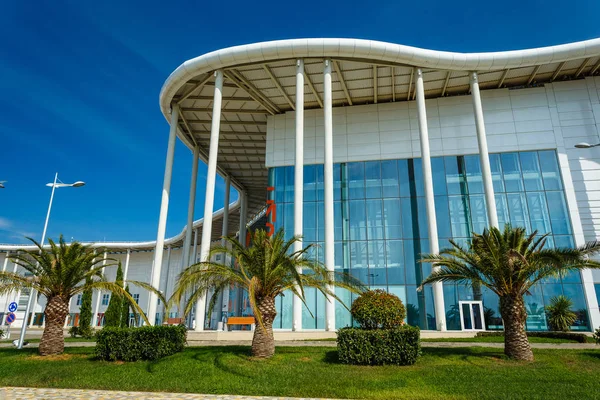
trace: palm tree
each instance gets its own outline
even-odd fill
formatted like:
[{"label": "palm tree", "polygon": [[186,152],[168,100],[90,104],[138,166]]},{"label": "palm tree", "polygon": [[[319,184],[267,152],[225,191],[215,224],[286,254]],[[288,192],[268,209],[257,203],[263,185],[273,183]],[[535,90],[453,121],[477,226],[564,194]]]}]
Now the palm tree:
[{"label": "palm tree", "polygon": [[225,288],[231,285],[248,291],[249,301],[258,325],[254,331],[252,346],[252,355],[261,358],[271,357],[275,351],[272,325],[277,313],[275,303],[276,297],[289,290],[304,302],[304,287],[312,287],[324,294],[339,301],[333,290],[334,285],[358,293],[362,291],[362,283],[346,274],[328,271],[325,267],[307,255],[315,245],[310,245],[298,251],[292,251],[295,242],[299,241],[301,237],[294,237],[288,240],[284,240],[284,232],[280,230],[270,237],[265,230],[257,230],[252,233],[252,245],[246,249],[236,238],[225,237],[225,241],[231,246],[216,246],[211,249],[208,259],[212,259],[214,255],[223,254],[230,256],[235,262],[234,267],[225,262],[225,256],[223,262],[202,262],[189,266],[179,276],[174,293],[170,300],[171,304],[179,304],[186,292],[192,292],[184,308],[184,315],[189,314],[198,299],[212,289],[213,293],[209,305],[209,315],[219,296]]},{"label": "palm tree", "polygon": [[563,295],[555,296],[550,299],[550,305],[546,306],[545,309],[548,314],[548,322],[552,330],[567,332],[577,319],[577,315],[572,309],[573,305],[573,301],[569,298]]},{"label": "palm tree", "polygon": [[576,249],[565,248],[555,249],[544,249],[548,234],[538,236],[536,231],[528,235],[523,227],[513,228],[506,224],[503,231],[493,227],[487,229],[481,234],[474,234],[466,248],[450,240],[452,247],[443,250],[438,254],[428,254],[422,256],[421,262],[432,263],[438,268],[422,282],[421,286],[439,281],[473,285],[479,284],[488,288],[500,297],[500,312],[504,323],[505,337],[505,355],[520,360],[534,360],[525,329],[527,314],[523,298],[535,284],[548,277],[586,268],[600,268],[600,263],[588,257],[600,252],[600,242],[594,241]]},{"label": "palm tree", "polygon": [[[41,244],[28,237],[38,249],[24,252],[14,257],[13,261],[31,275],[25,276],[15,273],[6,271],[0,272],[0,295],[24,289],[35,290],[41,295],[45,296],[47,301],[44,313],[46,322],[39,348],[40,355],[61,354],[64,350],[63,326],[69,310],[70,299],[76,295],[92,289],[110,291],[115,295],[124,297],[135,308],[143,315],[142,311],[134,300],[122,287],[118,282],[108,282],[103,273],[103,268],[115,266],[116,264],[101,265],[104,259],[97,256],[96,252],[89,246],[76,242],[67,244],[61,235],[58,244],[49,238],[50,248],[44,249]],[[150,285],[140,282],[129,282],[157,293]],[[98,253],[105,250],[97,249]]]}]

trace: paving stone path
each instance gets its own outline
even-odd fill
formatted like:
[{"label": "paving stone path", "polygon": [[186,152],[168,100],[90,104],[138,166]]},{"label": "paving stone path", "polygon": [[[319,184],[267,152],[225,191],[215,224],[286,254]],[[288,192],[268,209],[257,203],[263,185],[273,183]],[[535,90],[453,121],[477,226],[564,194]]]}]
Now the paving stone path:
[{"label": "paving stone path", "polygon": [[159,399],[163,400],[167,399],[178,400],[199,400],[203,399],[218,400],[318,400],[318,399],[278,397],[267,397],[261,396],[257,397],[249,396],[221,395],[186,394],[180,393],[161,393],[139,392],[110,391],[92,390],[56,389],[25,388],[15,387],[17,388],[0,388],[0,400],[29,400],[27,399],[62,400],[106,400],[129,399],[141,400],[142,399]]}]

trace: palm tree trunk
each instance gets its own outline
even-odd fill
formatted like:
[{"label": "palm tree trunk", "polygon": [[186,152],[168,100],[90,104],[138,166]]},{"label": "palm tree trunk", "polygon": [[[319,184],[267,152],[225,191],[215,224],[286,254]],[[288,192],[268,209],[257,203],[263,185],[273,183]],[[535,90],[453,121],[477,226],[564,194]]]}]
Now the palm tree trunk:
[{"label": "palm tree trunk", "polygon": [[56,296],[49,299],[44,312],[46,320],[46,323],[40,343],[39,348],[39,352],[41,356],[60,354],[64,352],[64,338],[63,329],[66,316],[68,313],[68,301],[58,296]]},{"label": "palm tree trunk", "polygon": [[518,360],[533,361],[534,357],[526,334],[525,326],[527,315],[524,303],[522,296],[505,296],[500,298],[500,309],[504,324],[504,338],[505,344],[504,353],[509,357]]},{"label": "palm tree trunk", "polygon": [[262,358],[268,358],[273,356],[275,352],[274,338],[272,325],[277,314],[275,304],[275,298],[266,297],[259,300],[257,307],[261,314],[263,325],[257,324],[255,328],[252,344],[252,356]]}]

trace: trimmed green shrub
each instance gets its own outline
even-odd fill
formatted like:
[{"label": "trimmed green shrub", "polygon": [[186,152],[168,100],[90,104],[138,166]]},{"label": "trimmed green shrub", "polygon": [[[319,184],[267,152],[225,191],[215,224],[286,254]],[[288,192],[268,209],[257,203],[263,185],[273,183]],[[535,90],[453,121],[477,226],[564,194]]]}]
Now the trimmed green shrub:
[{"label": "trimmed green shrub", "polygon": [[597,345],[600,345],[600,328],[597,328],[594,333],[593,336],[594,339]]},{"label": "trimmed green shrub", "polygon": [[114,361],[118,360],[125,361],[148,360],[156,360],[174,354],[183,350],[186,342],[187,328],[183,325],[177,326],[147,326],[139,328],[122,328],[108,327],[101,330],[97,335],[97,340],[95,350],[96,357],[102,360]]},{"label": "trimmed green shrub", "polygon": [[351,309],[352,316],[356,322],[358,322],[363,329],[393,329],[401,326],[406,316],[406,310],[400,299],[396,296],[385,291],[379,289],[377,290],[370,290],[363,293],[353,302]]},{"label": "trimmed green shrub", "polygon": [[387,364],[398,365],[411,365],[416,362],[421,353],[419,328],[406,325],[392,329],[363,329],[346,327],[338,330],[337,337],[338,358],[342,363],[364,365],[383,365]]},{"label": "trimmed green shrub", "polygon": [[[587,335],[582,333],[564,332],[557,332],[553,331],[549,332],[533,332],[529,331],[531,332],[526,332],[528,337],[536,337],[547,338],[560,339],[571,340],[575,341],[579,343],[587,343]],[[491,336],[504,337],[504,331],[497,331],[495,332],[478,332],[477,335],[479,337],[487,337]]]}]

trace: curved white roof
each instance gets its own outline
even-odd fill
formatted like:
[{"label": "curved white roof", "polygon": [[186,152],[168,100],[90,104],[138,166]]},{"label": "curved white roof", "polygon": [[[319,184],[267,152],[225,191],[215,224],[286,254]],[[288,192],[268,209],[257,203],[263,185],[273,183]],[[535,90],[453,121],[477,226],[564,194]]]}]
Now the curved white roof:
[{"label": "curved white roof", "polygon": [[508,87],[533,86],[556,80],[577,79],[597,73],[600,67],[600,39],[540,48],[500,52],[462,53],[430,50],[384,42],[355,39],[292,39],[266,42],[237,46],[211,52],[184,62],[166,80],[160,94],[160,106],[163,114],[169,121],[171,104],[177,103],[181,110],[178,136],[190,148],[197,144],[205,161],[208,153],[215,70],[222,69],[225,77],[218,162],[220,174],[229,174],[235,187],[249,194],[249,217],[257,213],[264,207],[266,199],[267,173],[265,162],[267,116],[293,111],[295,95],[295,63],[301,57],[305,64],[305,109],[322,108],[323,76],[323,61],[330,58],[333,62],[333,107],[413,100],[415,95],[413,82],[415,66],[423,69],[425,92],[427,98],[469,94],[469,71],[478,71],[480,88],[484,90]]}]

